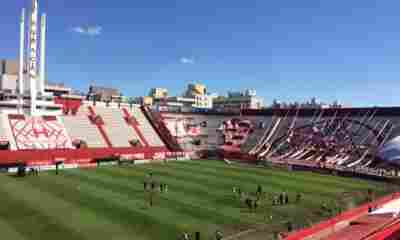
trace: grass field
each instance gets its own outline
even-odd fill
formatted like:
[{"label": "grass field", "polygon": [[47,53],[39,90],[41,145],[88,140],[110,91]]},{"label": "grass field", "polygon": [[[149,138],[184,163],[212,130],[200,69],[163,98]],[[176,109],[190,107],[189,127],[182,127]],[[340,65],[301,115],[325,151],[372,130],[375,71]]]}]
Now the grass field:
[{"label": "grass field", "polygon": [[[136,239],[140,240],[157,239],[177,239],[183,230],[192,233],[200,230],[202,239],[209,239],[218,228],[225,236],[244,230],[259,227],[266,227],[264,231],[253,235],[245,239],[268,239],[272,231],[285,229],[285,221],[290,221],[299,226],[320,220],[328,216],[320,210],[322,202],[329,204],[336,200],[340,202],[342,192],[351,192],[350,197],[343,201],[350,205],[359,203],[366,197],[362,196],[370,187],[379,195],[384,194],[385,189],[381,183],[302,172],[291,172],[284,170],[259,168],[240,165],[228,165],[221,161],[208,161],[175,162],[166,164],[150,164],[119,167],[104,167],[88,170],[80,169],[66,170],[57,175],[53,172],[43,172],[38,176],[30,176],[19,178],[4,175],[0,175],[0,239],[69,240],[94,239],[98,240],[123,239]],[[234,185],[248,192],[255,192],[259,183],[268,195],[255,212],[250,212],[242,201],[231,192]],[[150,171],[154,179],[168,184],[168,193],[153,193],[154,205],[149,207],[150,193],[143,190],[143,181]],[[282,206],[272,206],[269,196],[287,190],[291,201],[297,192],[303,192],[303,199],[299,204],[292,203]]]}]

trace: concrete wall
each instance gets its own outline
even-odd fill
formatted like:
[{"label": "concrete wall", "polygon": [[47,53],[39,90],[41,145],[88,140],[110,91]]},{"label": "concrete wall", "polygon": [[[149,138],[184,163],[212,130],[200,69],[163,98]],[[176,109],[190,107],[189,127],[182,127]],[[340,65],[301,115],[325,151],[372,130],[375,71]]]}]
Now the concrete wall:
[{"label": "concrete wall", "polygon": [[4,75],[0,75],[0,90],[10,90],[13,92],[15,92],[17,87],[17,84],[18,76],[16,75],[2,74]]}]

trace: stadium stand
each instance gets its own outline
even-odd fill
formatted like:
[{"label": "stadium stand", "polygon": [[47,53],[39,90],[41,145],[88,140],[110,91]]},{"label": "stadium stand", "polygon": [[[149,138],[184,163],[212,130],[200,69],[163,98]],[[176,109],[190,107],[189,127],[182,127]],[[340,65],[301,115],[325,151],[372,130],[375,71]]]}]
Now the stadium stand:
[{"label": "stadium stand", "polygon": [[73,142],[79,140],[84,141],[89,148],[102,148],[107,147],[107,144],[101,135],[96,126],[96,125],[91,122],[89,118],[89,112],[85,107],[81,107],[77,112],[77,114],[72,116],[70,115],[64,115],[60,117],[69,135]]},{"label": "stadium stand", "polygon": [[89,120],[90,118],[91,122],[97,126],[98,130],[106,143],[108,147],[112,147],[112,144],[103,126],[104,125],[104,121],[101,115],[97,114],[96,113],[93,106],[89,105],[87,107],[89,115]]},{"label": "stadium stand", "polygon": [[8,115],[6,114],[0,114],[0,141],[4,142],[4,144],[8,145],[7,148],[11,150],[17,150],[17,149],[14,138],[9,125]]},{"label": "stadium stand", "polygon": [[150,146],[161,147],[165,146],[165,145],[158,134],[153,127],[149,121],[146,117],[142,110],[139,106],[133,106],[133,107],[129,112],[136,120],[138,124],[138,127],[141,133],[148,144]]},{"label": "stadium stand", "polygon": [[[199,151],[201,149],[220,152],[225,158],[239,158],[245,160],[289,161],[299,161],[308,164],[323,164],[328,167],[344,167],[349,168],[372,167],[379,163],[379,159],[389,158],[393,160],[391,164],[396,161],[396,157],[400,155],[399,145],[394,138],[400,134],[400,108],[344,108],[342,109],[285,109],[245,110],[239,115],[216,113],[218,112],[200,113],[161,112],[161,118],[172,136],[176,138],[182,149]],[[226,123],[231,121],[248,122],[255,127],[247,136],[236,136],[235,129],[228,130]],[[184,131],[201,122],[207,122],[205,126],[201,127],[199,135],[194,135]],[[200,146],[194,147],[191,143],[200,140]],[[232,136],[236,139],[232,143]]]},{"label": "stadium stand", "polygon": [[64,126],[58,119],[56,116],[30,117],[22,115],[14,115],[12,114],[8,116],[10,125],[14,138],[16,145],[19,150],[32,149],[69,149],[73,148],[71,140]]},{"label": "stadium stand", "polygon": [[123,113],[121,109],[112,107],[93,107],[93,110],[103,118],[104,124],[102,125],[105,132],[110,140],[113,147],[131,147],[130,141],[135,139],[139,139],[135,133],[130,127],[124,119]]},{"label": "stadium stand", "polygon": [[144,107],[142,107],[143,112],[148,120],[153,126],[164,143],[171,151],[183,151],[176,137],[172,135],[172,133],[167,127],[163,119],[162,115],[158,112],[153,112]]},{"label": "stadium stand", "polygon": [[122,111],[123,111],[125,120],[128,125],[132,128],[134,132],[137,137],[137,139],[140,143],[142,146],[149,147],[149,144],[146,139],[143,135],[141,130],[140,129],[139,124],[135,117],[129,112],[127,108],[123,108]]},{"label": "stadium stand", "polygon": [[[57,99],[65,108],[64,115],[53,117],[32,117],[2,114],[0,134],[4,148],[11,150],[26,149],[69,149],[77,147],[100,148],[116,148],[115,152],[118,153],[118,148],[138,148],[152,152],[163,150],[165,154],[180,153],[197,153],[196,157],[217,155],[225,159],[238,159],[256,161],[269,161],[278,164],[292,163],[298,165],[356,170],[377,175],[381,174],[398,175],[390,169],[390,165],[395,165],[400,156],[400,149],[397,138],[400,134],[400,108],[360,108],[338,109],[270,109],[259,111],[243,110],[241,114],[214,112],[153,112],[139,105],[81,101]],[[378,170],[384,165],[388,165],[387,171]]]}]

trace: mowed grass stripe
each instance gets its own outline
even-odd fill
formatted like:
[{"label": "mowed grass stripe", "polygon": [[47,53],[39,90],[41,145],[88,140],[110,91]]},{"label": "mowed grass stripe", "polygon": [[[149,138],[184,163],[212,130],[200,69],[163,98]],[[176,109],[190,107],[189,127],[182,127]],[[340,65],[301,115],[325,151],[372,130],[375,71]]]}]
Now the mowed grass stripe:
[{"label": "mowed grass stripe", "polygon": [[[231,200],[233,196],[231,190],[224,188],[214,186],[218,183],[212,184],[196,181],[194,180],[190,181],[181,177],[177,177],[172,174],[158,174],[160,175],[155,175],[154,180],[157,182],[167,183],[170,192],[178,192],[190,197],[196,202],[202,203],[210,203],[215,204],[219,207],[224,207],[225,203],[219,204],[218,202],[222,199],[227,199]],[[137,187],[143,191],[143,183],[149,171],[138,169],[136,166],[131,168],[107,168],[99,169],[99,172],[102,174],[114,177],[118,177],[128,182],[134,180],[141,186]]]},{"label": "mowed grass stripe", "polygon": [[273,168],[274,169],[249,165],[247,164],[234,163],[228,166],[224,161],[210,160],[200,160],[198,161],[188,161],[182,162],[182,165],[201,166],[201,168],[206,169],[222,170],[228,168],[241,173],[249,173],[254,174],[259,176],[270,177],[279,177],[283,178],[299,180],[303,182],[312,182],[316,184],[320,184],[324,185],[328,184],[333,187],[344,187],[348,189],[352,189],[356,190],[361,188],[372,187],[380,186],[380,183],[360,179],[346,178],[346,181],[343,181],[344,178],[330,175],[322,175],[317,173],[300,171],[289,171]]},{"label": "mowed grass stripe", "polygon": [[[263,200],[260,207],[258,209],[259,214],[248,214],[247,210],[243,211],[244,205],[239,199],[234,197],[233,193],[225,188],[221,190],[214,189],[213,186],[205,186],[204,184],[195,182],[195,183],[189,181],[185,179],[181,179],[177,180],[175,177],[160,175],[155,175],[154,179],[167,183],[170,187],[172,194],[182,191],[183,197],[202,204],[208,204],[212,205],[221,212],[226,212],[230,211],[233,214],[239,214],[241,218],[245,217],[254,223],[258,223],[261,221],[265,221],[265,215],[270,216],[270,215],[283,217],[288,215],[287,213],[289,208],[296,208],[298,213],[305,218],[313,217],[315,215],[308,209],[315,209],[320,207],[321,201],[314,196],[309,196],[303,197],[303,201],[294,205],[292,204],[284,206],[271,206],[271,202],[270,199]],[[104,168],[98,169],[95,171],[104,173],[110,177],[117,178],[124,178],[127,183],[133,180],[141,182],[145,179],[146,172],[138,171],[134,168]],[[143,188],[140,183],[139,189]],[[292,200],[293,201],[294,196],[291,194]]]},{"label": "mowed grass stripe", "polygon": [[[240,186],[244,190],[249,190],[253,192],[256,190],[256,183],[263,184],[264,191],[276,193],[280,192],[284,189],[289,190],[288,193],[292,202],[295,197],[296,192],[307,193],[302,195],[303,201],[296,206],[299,208],[310,209],[304,217],[315,215],[315,210],[320,209],[322,202],[329,203],[338,195],[336,193],[322,194],[317,191],[310,191],[308,185],[303,185],[299,180],[295,186],[296,191],[292,191],[294,187],[290,188],[286,185],[279,185],[278,189],[275,185],[263,182],[266,178],[262,178],[263,181],[245,181],[234,178],[230,178],[224,177],[221,170],[221,176],[216,177],[210,176],[202,176],[199,174],[195,174],[185,171],[178,171],[172,168],[167,164],[155,164],[149,165],[138,165],[132,168],[142,171],[144,174],[151,172],[157,176],[166,176],[176,178],[186,182],[194,181],[198,183],[202,183],[210,188],[210,190],[219,186],[223,181],[223,185],[218,187],[223,191],[231,193],[232,186]],[[285,216],[286,206],[275,207],[269,207],[268,214],[274,215],[281,214]],[[281,184],[285,184],[283,180]]]},{"label": "mowed grass stripe", "polygon": [[22,179],[17,180],[6,176],[0,176],[0,180],[2,183],[0,186],[0,193],[2,197],[2,203],[0,209],[0,217],[27,239],[41,240],[39,239],[65,239],[82,240],[86,238],[77,232],[77,231],[61,218],[61,216],[67,218],[71,210],[66,211],[61,207],[53,207],[61,202],[58,199],[54,198],[49,199],[46,193],[33,189],[20,180]]},{"label": "mowed grass stripe", "polygon": [[[311,218],[320,220],[324,216],[315,216],[315,213],[309,210],[311,206],[303,206],[305,205],[309,205],[309,201],[303,201],[301,204],[281,206],[275,206],[273,207],[269,205],[259,207],[257,214],[250,213],[246,210],[242,211],[238,208],[230,213],[232,216],[237,215],[239,219],[246,219],[246,222],[251,222],[254,224],[265,224],[265,216],[270,216],[271,214],[274,218],[274,222],[287,220],[288,218],[295,219],[299,222],[306,222]],[[100,176],[95,176],[101,179],[117,179],[122,177],[121,175],[125,176],[126,180],[119,184],[132,186],[136,185],[136,187],[132,187],[131,191],[138,192],[143,188],[142,182],[147,173],[142,173],[138,180],[136,178],[138,171],[135,171],[135,167],[131,168],[113,168],[103,167],[105,168],[96,169],[96,175],[97,175],[101,172],[109,173],[111,175]],[[182,199],[189,200],[190,204],[199,200],[193,199],[187,195],[183,195],[178,197],[174,189],[171,186],[169,194],[162,195],[162,198],[167,197],[177,197],[178,202],[173,202],[172,205],[167,205],[167,207],[175,206],[181,204]],[[219,216],[222,212],[225,217],[228,212],[214,204],[211,209],[215,209],[215,213],[209,215],[208,221],[204,226],[209,222],[213,222],[215,217]],[[115,186],[109,186],[106,184],[102,183],[105,187],[109,187],[116,191]],[[229,224],[229,220],[222,223],[218,223],[220,226]],[[296,208],[296,214],[300,214],[299,216],[290,214]],[[155,175],[154,179],[161,180],[161,176]],[[172,184],[167,181],[171,179],[165,179],[164,183]],[[87,175],[86,172],[81,171],[79,174]],[[238,200],[234,201],[231,200],[230,203],[238,203]],[[157,202],[156,206],[162,205],[162,202]],[[319,207],[319,205],[312,205],[313,208]],[[226,227],[224,228],[232,231],[232,229]],[[213,191],[213,189],[209,187],[209,191]],[[204,211],[201,209],[196,209],[199,211]],[[116,175],[115,171],[119,171]],[[205,227],[209,229],[211,227]],[[84,181],[88,180],[82,179]]]},{"label": "mowed grass stripe", "polygon": [[26,204],[26,202],[19,199],[14,196],[10,196],[9,191],[5,191],[1,188],[0,194],[8,197],[2,197],[2,205],[0,208],[0,216],[3,222],[5,222],[17,232],[12,233],[10,229],[4,233],[1,227],[1,233],[2,239],[14,239],[14,237],[22,236],[27,239],[38,240],[43,239],[66,239],[81,240],[85,239],[84,237],[71,230],[55,219],[41,212],[40,210]]},{"label": "mowed grass stripe", "polygon": [[[207,222],[214,222],[219,224],[224,223],[228,224],[251,223],[240,215],[243,205],[236,197],[236,200],[230,191],[213,189],[202,184],[179,180],[166,176],[158,175],[153,179],[156,181],[168,184],[169,193],[165,194],[160,194],[161,198],[174,205],[188,205],[195,209],[198,211],[203,211],[205,210],[209,212],[205,220]],[[97,169],[96,173],[100,176],[96,176],[104,181],[110,178],[118,178],[118,184],[126,188],[130,188],[137,192],[143,193],[143,181],[146,175],[144,172],[138,171],[134,168],[103,168],[101,169]],[[210,220],[210,214],[214,217]],[[217,218],[220,218],[219,222],[216,222]],[[166,206],[171,208],[171,205]]]},{"label": "mowed grass stripe", "polygon": [[[167,168],[167,166],[159,165],[158,166],[154,165],[152,166],[151,170],[144,168],[148,165],[144,166],[136,166],[132,168],[121,168],[117,170],[123,173],[122,174],[132,177],[140,176],[139,181],[143,181],[147,173],[151,171],[155,174],[155,179],[164,179],[167,181],[171,181],[172,179],[183,185],[187,185],[194,184],[198,186],[202,185],[206,188],[209,193],[205,193],[203,197],[205,196],[214,195],[218,193],[221,198],[230,194],[233,196],[233,194],[231,190],[231,186],[235,185],[240,184],[243,190],[250,189],[255,192],[255,187],[257,186],[252,183],[234,182],[226,178],[217,179],[207,179],[210,181],[204,181],[204,179],[197,180],[193,180],[197,175],[190,174],[190,176],[182,176],[182,174],[177,174],[178,171],[172,170],[169,171],[164,169],[164,171],[157,171],[161,168]],[[308,208],[312,208],[319,207],[324,198],[320,196],[315,196],[316,193],[303,196],[304,201],[303,201],[298,205]],[[275,214],[283,213],[284,209],[277,207],[272,209],[272,214],[277,213]],[[263,189],[268,191],[275,192],[281,191],[281,189],[270,188],[272,187],[268,185]],[[222,186],[218,186],[222,179],[225,181],[230,181],[228,188],[226,184]],[[234,207],[240,207],[240,201],[232,201]],[[228,198],[223,200],[222,204],[229,204],[230,199]],[[112,169],[102,169],[102,171],[108,171],[112,172],[116,170]],[[292,202],[294,198],[294,193],[289,193]],[[325,198],[326,202],[332,198]],[[215,201],[221,201],[220,199]],[[245,186],[246,188],[242,187]]]},{"label": "mowed grass stripe", "polygon": [[[344,186],[340,186],[330,185],[323,183],[319,183],[315,181],[305,181],[298,179],[288,178],[273,176],[272,175],[268,177],[264,175],[255,174],[255,172],[245,172],[237,171],[236,169],[227,167],[224,169],[212,169],[198,168],[194,169],[192,165],[188,165],[172,163],[170,166],[172,168],[181,170],[185,172],[192,172],[193,174],[213,176],[218,177],[222,176],[227,178],[236,179],[245,182],[251,182],[254,184],[267,183],[271,186],[275,186],[279,189],[284,189],[288,186],[298,186],[299,181],[306,186],[308,190],[327,194],[336,193],[342,192]],[[328,185],[329,189],[325,188]]]},{"label": "mowed grass stripe", "polygon": [[[270,215],[274,216],[274,221],[277,221],[276,218],[283,220],[288,218],[295,219],[299,222],[309,222],[309,219],[320,220],[325,218],[318,213],[322,203],[325,202],[330,204],[335,195],[337,194],[333,193],[328,197],[323,197],[318,191],[314,191],[309,194],[303,195],[303,201],[298,204],[291,204],[283,206],[274,206],[268,205],[260,209],[264,215],[260,215],[258,219],[259,220],[265,215]],[[144,177],[146,173],[153,172],[153,175],[157,178],[164,175],[170,177],[179,179],[187,183],[191,181],[194,178],[198,178],[199,173],[191,173],[185,169],[175,169],[168,164],[161,164],[156,164],[137,165],[132,168],[143,172],[142,176]],[[255,191],[257,185],[255,185],[253,180],[249,182],[239,181],[235,178],[227,178],[223,176],[223,171],[219,171],[222,173],[214,179],[210,176],[195,181],[206,185],[209,184],[210,191],[218,185],[219,185],[221,181],[228,182],[228,184],[220,188],[226,192],[230,192],[232,189],[225,186],[239,186],[243,187],[244,186],[253,191]],[[272,188],[273,192],[278,192],[289,188]],[[302,181],[297,181],[297,185],[299,185],[301,189],[303,189],[308,186],[302,186]],[[289,193],[292,202],[294,198],[294,192]],[[269,188],[271,189],[270,185],[264,185],[264,190]],[[138,174],[134,171],[129,171],[133,174]],[[292,215],[295,211],[296,215]],[[236,181],[239,185],[235,184]],[[265,180],[265,177],[261,178]],[[302,218],[302,221],[298,220]]]},{"label": "mowed grass stripe", "polygon": [[[24,237],[15,227],[14,227],[8,223],[8,221],[1,219],[0,220],[0,227],[1,235],[2,239],[19,240],[27,240],[31,238]],[[1,209],[0,211],[1,213]]]},{"label": "mowed grass stripe", "polygon": [[[131,235],[126,234],[127,230],[118,225],[106,218],[99,216],[99,211],[92,211],[82,208],[80,202],[74,204],[66,200],[65,195],[61,194],[56,196],[53,189],[36,185],[34,184],[46,181],[56,182],[60,179],[53,175],[53,179],[46,179],[47,174],[54,174],[54,172],[48,172],[38,177],[28,178],[22,179],[26,182],[25,190],[29,197],[28,204],[33,204],[29,206],[35,206],[47,215],[54,218],[70,230],[71,233],[78,233],[83,235],[84,239],[105,239],[126,240],[131,239]],[[59,184],[57,190],[63,193],[66,185]],[[38,193],[37,195],[29,194],[33,189]],[[82,199],[82,195],[78,193],[73,196]],[[143,239],[139,235],[135,239]]]},{"label": "mowed grass stripe", "polygon": [[[325,213],[321,213],[321,203],[329,204],[339,197],[338,192],[347,192],[377,186],[382,188],[383,184],[373,183],[338,177],[326,180],[329,176],[314,174],[310,177],[304,172],[290,172],[278,169],[269,169],[237,164],[228,165],[221,161],[192,161],[190,162],[172,162],[165,164],[134,165],[129,167],[103,167],[95,169],[81,169],[63,170],[59,176],[52,172],[43,172],[37,177],[16,178],[8,177],[1,178],[0,193],[7,203],[0,207],[0,229],[4,226],[10,239],[23,239],[44,240],[57,239],[61,240],[110,239],[135,239],[139,240],[162,239],[176,239],[184,230],[189,232],[202,231],[202,238],[208,239],[216,229],[221,229],[227,235],[241,229],[253,228],[254,225],[267,224],[270,231],[284,228],[286,220],[290,220],[297,226],[327,217]],[[272,206],[269,199],[263,201],[256,212],[250,212],[245,206],[232,192],[232,187],[236,186],[247,192],[255,192],[258,184],[262,185],[266,193],[278,193],[284,190],[288,191],[291,200],[290,204],[281,206]],[[170,192],[161,194],[157,192],[154,196],[154,206],[150,208],[147,201],[149,194],[143,190],[143,182],[149,172],[153,172],[153,179],[157,182],[168,183]],[[293,201],[297,192],[305,193],[301,202],[296,204]],[[17,211],[15,218],[9,217],[10,209]],[[350,180],[356,184],[339,184],[341,179],[344,183]],[[264,216],[273,215],[272,221]],[[45,235],[38,235],[45,230]],[[20,228],[29,226],[28,230]],[[66,234],[59,236],[59,232]],[[358,183],[362,188],[356,187]]]},{"label": "mowed grass stripe", "polygon": [[[57,181],[52,181],[55,176],[44,176],[38,187],[51,190],[56,195],[62,197],[66,200],[74,204],[79,204],[81,208],[90,210],[114,223],[119,224],[124,227],[125,233],[135,239],[161,239],[163,236],[176,235],[177,231],[176,225],[170,221],[170,216],[158,209],[148,209],[145,203],[139,199],[133,194],[131,199],[112,190],[114,189],[105,189],[95,184],[87,182],[64,173],[71,171],[81,171],[79,170],[67,170],[56,177]],[[162,226],[158,231],[150,231],[152,228]]]},{"label": "mowed grass stripe", "polygon": [[260,174],[263,176],[278,176],[288,178],[293,178],[297,180],[308,181],[316,181],[320,183],[334,184],[334,183],[347,188],[353,188],[365,187],[366,185],[375,186],[380,186],[380,183],[360,179],[350,178],[346,178],[346,181],[343,181],[344,177],[329,175],[324,175],[317,173],[306,171],[288,171],[285,169],[274,168],[270,168],[259,166],[252,166],[251,164],[241,163],[234,163],[228,166],[224,161],[214,160],[205,160],[203,161],[185,161],[184,164],[188,164],[199,165],[210,168],[224,168],[228,167],[242,172],[253,172],[256,174]]},{"label": "mowed grass stripe", "polygon": [[[156,205],[150,211],[142,208],[135,208],[135,210],[141,210],[147,214],[153,212],[153,217],[161,218],[165,221],[158,225],[167,225],[171,219],[182,219],[182,224],[177,224],[176,230],[182,227],[178,225],[200,226],[201,224],[203,227],[210,223],[216,222],[220,224],[238,221],[240,219],[231,219],[227,216],[222,216],[216,212],[210,212],[210,210],[199,206],[194,206],[189,202],[184,204],[171,200],[160,199]],[[114,211],[118,204],[125,203],[121,209],[129,209],[138,203],[146,206],[145,200],[137,195],[137,192],[131,199],[129,195],[133,191],[128,188],[127,192],[121,193],[119,187],[116,185],[108,185],[103,182],[105,181],[94,181],[88,178],[85,178],[83,172],[73,170],[64,172],[65,177],[70,181],[73,177],[75,182],[80,183],[81,191],[89,191],[91,195],[94,191],[104,192],[102,195],[114,203]],[[92,185],[90,186],[96,185],[96,190],[87,188],[87,184]],[[115,202],[117,198],[120,201]],[[96,171],[90,171],[94,173]],[[112,191],[106,189],[112,189]]]},{"label": "mowed grass stripe", "polygon": [[[208,223],[223,224],[230,224],[239,223],[243,220],[239,217],[234,217],[214,207],[210,201],[198,203],[198,198],[189,195],[184,192],[174,191],[170,187],[169,194],[160,194],[157,192],[156,198],[157,202],[154,207],[160,208],[164,208],[164,210],[173,211],[177,218],[190,219],[195,224],[200,225],[198,224],[207,225]],[[128,196],[134,193],[136,198],[145,202],[148,194],[143,191],[143,186],[142,182],[143,178],[137,179],[131,178],[130,180],[122,179],[121,176],[113,176],[100,174],[98,170],[94,171],[83,171],[75,172],[69,171],[64,174],[75,176],[83,181],[93,183],[108,189],[112,189],[116,192]],[[115,168],[112,169],[114,172]]]},{"label": "mowed grass stripe", "polygon": [[169,176],[190,181],[194,181],[229,191],[235,186],[243,188],[242,190],[254,192],[256,189],[258,184],[262,185],[265,191],[276,193],[286,190],[293,194],[297,192],[305,193],[308,195],[312,195],[318,193],[319,198],[329,199],[333,196],[337,194],[337,192],[330,191],[327,187],[320,187],[310,184],[304,183],[300,181],[289,181],[286,179],[276,179],[272,180],[265,177],[256,177],[249,175],[246,176],[239,173],[234,173],[226,172],[222,170],[213,175],[199,172],[197,173],[193,171],[189,168],[180,170],[173,165],[169,166],[169,164],[164,165],[160,164],[147,164],[145,165],[135,166],[135,168],[141,171],[149,172],[151,171],[156,174]]}]

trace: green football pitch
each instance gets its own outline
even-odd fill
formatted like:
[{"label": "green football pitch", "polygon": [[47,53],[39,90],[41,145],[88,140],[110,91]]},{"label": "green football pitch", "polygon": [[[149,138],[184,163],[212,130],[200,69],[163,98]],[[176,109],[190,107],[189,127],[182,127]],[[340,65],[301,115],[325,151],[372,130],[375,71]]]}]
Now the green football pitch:
[{"label": "green football pitch", "polygon": [[[228,165],[222,161],[205,160],[197,161],[159,163],[114,167],[106,166],[94,169],[78,169],[62,170],[58,176],[54,171],[42,172],[37,176],[16,177],[0,174],[0,238],[16,240],[25,239],[44,240],[123,239],[154,240],[177,239],[184,231],[192,234],[198,230],[201,234],[201,239],[211,239],[216,230],[220,230],[226,236],[250,229],[259,229],[251,234],[239,239],[270,239],[273,232],[286,229],[288,220],[296,227],[307,226],[332,214],[322,208],[323,203],[330,209],[351,207],[364,201],[368,188],[373,189],[377,196],[385,194],[389,188],[382,183],[323,175],[307,172],[293,172],[282,169],[276,169],[234,164]],[[144,182],[150,171],[154,182],[168,184],[168,192],[144,191]],[[264,194],[259,202],[257,209],[249,210],[244,202],[246,195],[253,199],[258,185],[262,186]],[[289,194],[289,203],[285,205],[272,205],[271,197],[284,191]],[[232,192],[233,187],[240,188],[245,194],[242,199]],[[295,195],[300,192],[302,196],[300,203],[295,203]],[[150,207],[150,198],[153,203]]]}]

